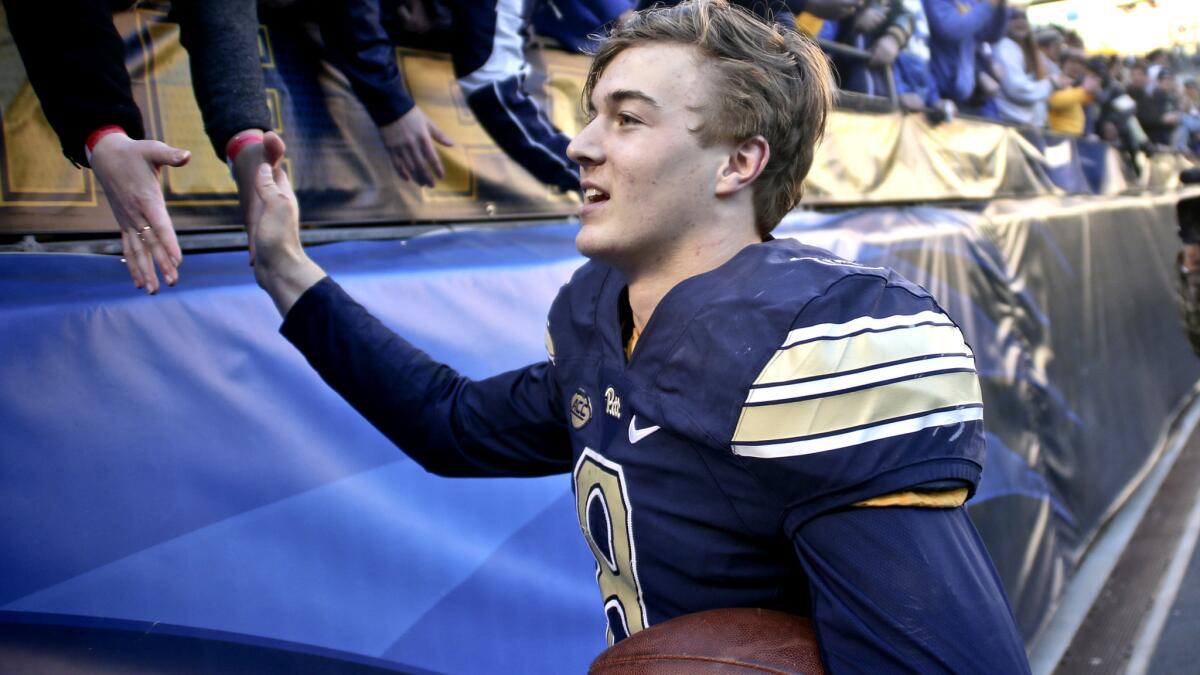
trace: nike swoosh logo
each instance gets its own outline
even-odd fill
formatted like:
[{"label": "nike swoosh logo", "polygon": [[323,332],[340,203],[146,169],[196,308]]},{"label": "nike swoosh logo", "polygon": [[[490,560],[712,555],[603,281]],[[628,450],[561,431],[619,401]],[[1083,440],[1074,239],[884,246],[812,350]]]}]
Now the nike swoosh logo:
[{"label": "nike swoosh logo", "polygon": [[635,444],[652,434],[660,429],[658,425],[639,429],[636,426],[636,415],[633,415],[628,429],[628,437],[631,444]]}]

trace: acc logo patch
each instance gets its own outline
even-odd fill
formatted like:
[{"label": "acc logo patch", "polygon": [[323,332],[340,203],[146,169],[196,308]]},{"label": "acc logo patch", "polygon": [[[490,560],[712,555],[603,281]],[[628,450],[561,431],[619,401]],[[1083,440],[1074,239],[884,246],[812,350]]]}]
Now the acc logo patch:
[{"label": "acc logo patch", "polygon": [[592,415],[592,408],[590,400],[585,391],[581,388],[576,391],[572,397],[570,405],[570,415],[573,428],[579,429],[586,425],[590,420]]}]

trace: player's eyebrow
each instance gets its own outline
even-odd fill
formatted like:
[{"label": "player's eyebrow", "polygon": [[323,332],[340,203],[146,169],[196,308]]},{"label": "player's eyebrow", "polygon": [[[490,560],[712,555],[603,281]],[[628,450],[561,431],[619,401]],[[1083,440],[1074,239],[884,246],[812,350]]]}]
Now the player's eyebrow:
[{"label": "player's eyebrow", "polygon": [[[609,92],[605,97],[606,103],[610,106],[614,106],[622,102],[630,100],[636,100],[641,101],[657,109],[662,109],[661,104],[655,99],[642,91],[629,89],[619,89]],[[596,107],[592,100],[589,99],[586,112],[593,117],[596,113]]]},{"label": "player's eyebrow", "polygon": [[661,108],[660,103],[655,99],[642,91],[627,89],[620,89],[609,92],[606,98],[611,105],[629,100],[638,100],[648,104],[655,108]]}]

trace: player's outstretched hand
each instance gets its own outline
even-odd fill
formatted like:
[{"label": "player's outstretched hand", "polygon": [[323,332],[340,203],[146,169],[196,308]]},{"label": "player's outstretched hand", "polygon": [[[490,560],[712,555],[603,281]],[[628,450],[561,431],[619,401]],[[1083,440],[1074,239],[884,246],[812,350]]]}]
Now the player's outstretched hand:
[{"label": "player's outstretched hand", "polygon": [[[304,291],[325,276],[324,272],[304,253],[299,234],[299,207],[288,177],[281,166],[264,163],[259,166],[256,176],[255,188],[262,205],[262,215],[252,233],[256,251],[255,278],[259,285],[270,294],[281,314],[286,316],[287,312]],[[267,154],[281,157],[283,153],[282,140],[271,131],[263,137]]]},{"label": "player's outstretched hand", "polygon": [[170,286],[178,281],[178,269],[182,261],[181,250],[164,202],[159,178],[162,166],[182,167],[190,160],[190,153],[153,140],[133,140],[124,134],[114,133],[101,138],[92,149],[91,166],[105,193],[122,233],[123,256],[135,285],[151,294],[157,293],[160,286],[158,270]]},{"label": "player's outstretched hand", "polygon": [[434,177],[440,179],[445,177],[443,165],[434,145],[434,141],[441,145],[449,147],[453,145],[453,141],[432,123],[419,107],[414,106],[411,110],[393,122],[380,127],[380,132],[394,168],[401,177],[427,187],[433,187]]},{"label": "player's outstretched hand", "polygon": [[[254,230],[262,215],[263,207],[256,188],[256,175],[259,165],[265,162],[275,168],[283,158],[285,147],[281,138],[273,132],[267,132],[263,137],[263,142],[247,145],[238,153],[233,161],[233,176],[236,183],[249,243],[249,263],[254,266],[256,249]],[[237,138],[242,133],[258,133],[258,129],[251,129],[233,136]],[[268,142],[268,137],[274,138]]]}]

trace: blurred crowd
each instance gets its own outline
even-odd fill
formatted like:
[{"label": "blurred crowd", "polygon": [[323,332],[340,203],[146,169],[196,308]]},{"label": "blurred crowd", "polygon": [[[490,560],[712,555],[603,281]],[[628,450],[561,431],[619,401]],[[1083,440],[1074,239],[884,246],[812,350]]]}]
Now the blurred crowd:
[{"label": "blurred crowd", "polygon": [[857,7],[838,20],[813,21],[801,14],[796,24],[824,42],[841,43],[865,52],[863,58],[845,57],[837,47],[833,49],[843,89],[870,94],[879,94],[878,78],[891,76],[901,105],[908,110],[930,109],[949,114],[963,113],[998,121],[1047,129],[1066,135],[1103,139],[1131,153],[1173,150],[1195,153],[1200,149],[1200,87],[1195,79],[1178,75],[1195,68],[1193,61],[1161,49],[1144,56],[1089,55],[1079,34],[1057,26],[1032,26],[1023,6],[1008,6],[1004,0],[846,0],[846,5]]},{"label": "blurred crowd", "polygon": [[[316,38],[321,58],[343,76],[378,131],[381,143],[401,179],[429,187],[446,174],[437,147],[454,144],[412,99],[396,59],[396,45],[449,53],[459,91],[481,126],[507,155],[545,185],[563,192],[579,190],[578,169],[565,153],[570,138],[551,122],[540,99],[527,90],[531,36],[572,51],[589,52],[606,26],[626,20],[634,10],[678,0],[171,0],[168,19],[180,25],[180,41],[188,53],[194,91],[214,153],[230,165],[247,227],[253,228],[263,209],[252,187],[257,165],[281,160],[265,151],[264,135],[272,130],[257,39],[260,23],[300,26]],[[728,0],[819,40],[832,59],[842,90],[883,97],[906,110],[922,110],[937,120],[962,114],[1109,141],[1131,154],[1167,150],[1200,151],[1200,91],[1195,80],[1176,74],[1189,62],[1163,51],[1135,59],[1088,55],[1080,36],[1058,27],[1032,27],[1023,8],[1004,0]],[[154,293],[158,286],[156,267],[173,284],[182,255],[158,183],[162,167],[186,165],[191,153],[146,138],[142,114],[131,91],[123,41],[111,20],[113,12],[135,4],[134,0],[0,0],[30,81],[66,155],[74,164],[93,168],[122,230],[123,248],[135,283]]]},{"label": "blurred crowd", "polygon": [[[1023,5],[1000,0],[730,0],[819,40],[829,53],[843,91],[893,98],[902,109],[928,111],[935,120],[965,114],[1005,123],[1029,126],[1066,135],[1106,140],[1130,154],[1172,150],[1193,153],[1200,151],[1200,84],[1190,75],[1196,64],[1181,54],[1158,50],[1143,56],[1090,55],[1079,34],[1059,26],[1032,26]],[[568,48],[585,50],[589,44],[586,35],[598,30],[568,18],[586,16],[614,22],[630,9],[663,3],[658,0],[540,0],[533,29]]]}]

